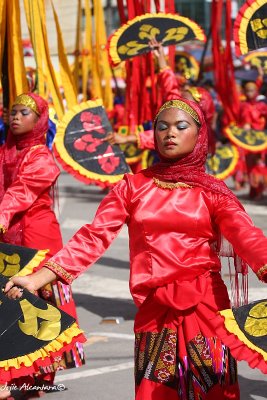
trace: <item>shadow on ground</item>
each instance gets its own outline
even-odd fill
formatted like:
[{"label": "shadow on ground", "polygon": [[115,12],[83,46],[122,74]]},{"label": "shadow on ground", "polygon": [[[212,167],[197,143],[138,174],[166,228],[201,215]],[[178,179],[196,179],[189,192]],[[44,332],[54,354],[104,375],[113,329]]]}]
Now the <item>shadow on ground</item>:
[{"label": "shadow on ground", "polygon": [[88,311],[97,315],[103,318],[113,316],[123,317],[126,320],[134,320],[137,309],[135,305],[132,300],[122,299],[113,299],[93,296],[84,294],[79,294],[77,293],[72,296],[74,296],[75,302],[77,307],[82,307]]},{"label": "shadow on ground", "polygon": [[267,380],[263,381],[245,378],[241,376],[238,377],[239,381],[241,392],[240,400],[255,400],[255,396],[259,396],[263,399],[267,399]]}]

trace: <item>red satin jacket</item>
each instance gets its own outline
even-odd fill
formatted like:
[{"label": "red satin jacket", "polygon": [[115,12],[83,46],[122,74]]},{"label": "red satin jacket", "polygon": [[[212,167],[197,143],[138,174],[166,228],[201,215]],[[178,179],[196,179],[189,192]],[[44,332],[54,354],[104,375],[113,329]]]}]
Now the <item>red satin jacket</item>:
[{"label": "red satin jacket", "polygon": [[[53,210],[53,200],[50,192],[60,173],[59,169],[55,162],[51,153],[46,145],[39,145],[31,148],[24,158],[21,164],[16,178],[6,191],[0,205],[0,224],[8,230],[1,240],[10,243],[38,249],[40,250],[50,248],[49,254],[51,256],[57,252],[62,246],[62,240],[59,225]],[[14,242],[14,238],[10,234],[13,224],[19,221],[21,221],[22,241],[18,242]]]},{"label": "red satin jacket", "polygon": [[135,302],[138,306],[145,300],[151,289],[162,286],[177,280],[181,281],[190,280],[209,271],[220,271],[221,267],[220,261],[214,248],[214,244],[217,240],[218,228],[233,246],[237,254],[241,256],[251,267],[256,272],[265,272],[267,277],[267,239],[259,228],[255,227],[247,213],[241,209],[235,201],[224,195],[207,192],[198,187],[192,188],[179,187],[173,190],[164,189],[156,185],[153,179],[147,177],[141,172],[134,175],[127,174],[102,201],[92,223],[84,225],[74,236],[61,251],[51,258],[46,266],[57,274],[63,281],[70,283],[102,256],[113,240],[118,235],[124,223],[128,224],[130,253],[130,289]]}]

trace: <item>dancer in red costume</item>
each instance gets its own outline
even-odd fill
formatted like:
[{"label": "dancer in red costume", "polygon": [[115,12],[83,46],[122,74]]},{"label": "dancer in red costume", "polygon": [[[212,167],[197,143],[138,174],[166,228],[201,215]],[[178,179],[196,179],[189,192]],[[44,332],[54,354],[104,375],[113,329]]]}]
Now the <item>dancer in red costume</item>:
[{"label": "dancer in red costume", "polygon": [[[194,101],[198,103],[204,114],[208,125],[209,147],[209,152],[213,153],[215,149],[215,134],[212,127],[215,125],[214,116],[216,115],[214,102],[211,95],[208,90],[202,87],[193,86],[187,84],[181,87],[181,79],[178,79],[172,69],[167,65],[162,44],[155,39],[151,39],[150,45],[158,61],[159,68],[158,79],[158,84],[161,93],[160,96],[164,102],[178,97],[182,97]],[[154,135],[153,130],[147,130],[149,131],[137,132],[123,137],[115,132],[111,133],[106,139],[112,144],[136,143],[140,149],[145,149],[154,150]]]},{"label": "dancer in red costume", "polygon": [[[59,169],[55,162],[51,152],[46,145],[46,133],[48,129],[48,103],[37,94],[29,93],[18,96],[15,100],[10,113],[10,129],[7,136],[7,143],[1,148],[0,193],[0,219],[1,241],[17,245],[43,250],[48,249],[46,260],[60,250],[63,246],[59,224],[53,210],[54,186],[60,173]],[[53,282],[53,284],[40,288],[39,295],[47,301],[54,303],[56,298],[58,307],[76,318],[76,310],[70,286],[60,282]],[[52,365],[44,368],[38,376],[29,376],[6,383],[19,387],[26,383],[32,386],[53,385],[56,369],[63,369],[67,367],[64,355],[58,358],[58,366]],[[82,347],[78,350],[76,346],[67,354],[69,362],[68,367],[82,365]],[[4,393],[0,391],[0,398],[4,398]]]},{"label": "dancer in red costume", "polygon": [[[240,117],[239,124],[247,130],[253,129],[258,130],[266,130],[267,120],[267,104],[263,101],[258,101],[259,91],[259,86],[257,82],[249,81],[243,85],[245,100],[240,103]],[[246,166],[249,179],[250,188],[249,197],[256,200],[261,199],[264,191],[266,187],[267,177],[266,152],[259,153],[246,153]]]},{"label": "dancer in red costume", "polygon": [[[205,165],[208,148],[207,125],[201,110],[195,102],[178,98],[163,104],[156,116],[154,123],[155,145],[161,159],[159,163],[134,175],[128,174],[114,187],[101,203],[92,224],[85,224],[58,254],[51,258],[41,270],[29,277],[17,277],[7,284],[5,290],[10,299],[22,296],[17,284],[33,291],[56,277],[69,284],[92,265],[105,251],[118,234],[124,224],[128,224],[130,243],[130,289],[135,303],[139,309],[135,321],[136,348],[135,355],[136,400],[195,400],[199,399],[208,400],[239,399],[239,389],[234,355],[246,359],[248,352],[244,344],[232,335],[233,353],[223,343],[217,333],[225,333],[223,318],[218,315],[218,311],[230,307],[229,297],[221,276],[221,264],[218,254],[221,234],[232,244],[233,248],[263,281],[267,282],[267,239],[261,230],[256,228],[238,200],[223,182],[205,173]],[[256,364],[267,374],[267,365],[255,351]]]}]

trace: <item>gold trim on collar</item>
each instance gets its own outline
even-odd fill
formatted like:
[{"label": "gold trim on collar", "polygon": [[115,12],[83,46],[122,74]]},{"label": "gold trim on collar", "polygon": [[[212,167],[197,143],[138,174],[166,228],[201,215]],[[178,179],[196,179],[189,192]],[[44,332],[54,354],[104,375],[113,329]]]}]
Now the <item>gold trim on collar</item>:
[{"label": "gold trim on collar", "polygon": [[161,181],[158,179],[154,177],[153,176],[153,180],[156,186],[160,188],[165,189],[172,190],[178,188],[191,188],[193,187],[185,183],[181,182],[171,182]]}]

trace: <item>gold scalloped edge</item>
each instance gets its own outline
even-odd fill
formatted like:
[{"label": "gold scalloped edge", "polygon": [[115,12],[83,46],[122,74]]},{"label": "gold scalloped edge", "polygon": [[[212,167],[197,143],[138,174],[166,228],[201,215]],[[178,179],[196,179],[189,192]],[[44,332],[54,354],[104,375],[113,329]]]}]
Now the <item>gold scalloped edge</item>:
[{"label": "gold scalloped edge", "polygon": [[242,6],[246,9],[242,12],[242,7],[239,12],[241,11],[243,15],[241,19],[240,24],[238,31],[239,46],[240,48],[241,54],[245,54],[249,52],[247,41],[246,36],[247,38],[247,31],[251,18],[259,8],[265,4],[266,4],[266,0],[258,0],[253,2],[253,3],[249,5],[246,3]]},{"label": "gold scalloped edge", "polygon": [[267,142],[260,145],[255,146],[251,146],[247,145],[243,142],[237,139],[238,138],[234,135],[233,134],[231,130],[231,126],[229,126],[224,129],[224,130],[226,134],[231,141],[231,142],[240,147],[250,151],[253,152],[257,152],[262,151],[267,149]]},{"label": "gold scalloped edge", "polygon": [[191,27],[197,39],[201,41],[205,41],[206,37],[204,32],[202,28],[195,22],[186,17],[181,16],[177,14],[165,13],[147,13],[140,16],[136,16],[136,17],[128,21],[113,33],[110,39],[109,44],[109,49],[108,49],[110,57],[112,61],[115,65],[120,63],[122,60],[119,55],[117,51],[117,45],[118,41],[121,36],[129,26],[133,25],[136,21],[140,21],[144,20],[148,18],[162,18],[173,19],[182,22]]},{"label": "gold scalloped edge", "polygon": [[74,338],[84,333],[78,326],[76,322],[63,332],[55,339],[51,342],[42,348],[32,353],[3,361],[0,361],[0,368],[4,368],[6,371],[12,368],[20,369],[22,363],[26,367],[32,366],[34,362],[40,359],[43,359],[50,356],[50,353],[56,352],[63,348],[66,344],[70,344]]},{"label": "gold scalloped edge", "polygon": [[39,250],[35,255],[29,262],[29,263],[25,265],[25,267],[16,274],[13,276],[24,276],[32,274],[35,267],[39,266],[41,262],[45,259],[46,254],[48,253],[49,249],[45,249],[47,250]]},{"label": "gold scalloped edge", "polygon": [[218,174],[212,175],[211,173],[211,175],[216,177],[218,179],[223,180],[227,178],[230,174],[234,172],[238,162],[239,158],[239,152],[236,146],[232,144],[231,147],[232,152],[233,150],[233,157],[232,161],[229,166],[225,170]]},{"label": "gold scalloped edge", "polygon": [[267,362],[267,352],[266,352],[248,340],[248,339],[239,327],[237,322],[236,321],[233,313],[231,309],[226,309],[228,310],[223,310],[219,312],[220,315],[224,317],[224,323],[227,330],[229,332],[237,336],[240,341],[246,345],[249,349],[253,350],[262,355],[264,360]]}]

